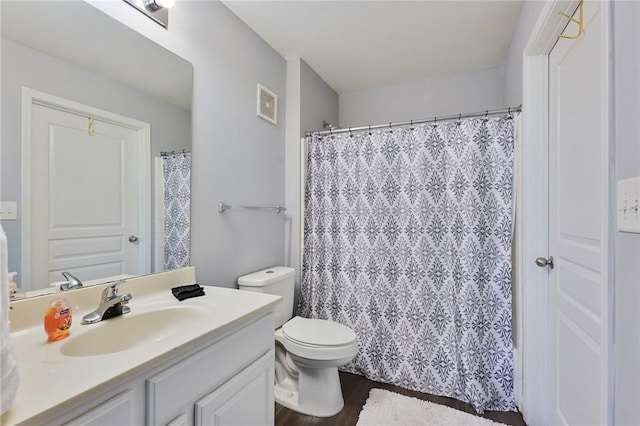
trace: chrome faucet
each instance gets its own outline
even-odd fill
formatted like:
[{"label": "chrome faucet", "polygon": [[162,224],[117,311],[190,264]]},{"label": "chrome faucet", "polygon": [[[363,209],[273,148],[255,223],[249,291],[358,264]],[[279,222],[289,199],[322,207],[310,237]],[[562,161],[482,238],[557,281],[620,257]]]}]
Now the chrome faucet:
[{"label": "chrome faucet", "polygon": [[130,312],[130,308],[127,304],[132,297],[129,293],[121,295],[118,294],[118,286],[126,281],[122,280],[107,286],[102,292],[100,303],[97,309],[83,317],[81,323],[84,324],[92,324],[111,318],[125,314]]},{"label": "chrome faucet", "polygon": [[83,287],[83,283],[76,277],[69,272],[68,271],[64,271],[61,273],[63,276],[67,281],[66,283],[62,283],[60,284],[60,288],[63,292],[64,291],[72,289],[82,288]]}]

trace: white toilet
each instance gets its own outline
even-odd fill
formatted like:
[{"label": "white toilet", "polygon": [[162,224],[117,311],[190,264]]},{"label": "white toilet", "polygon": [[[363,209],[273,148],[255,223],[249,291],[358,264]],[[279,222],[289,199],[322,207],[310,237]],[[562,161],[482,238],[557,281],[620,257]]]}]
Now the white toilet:
[{"label": "white toilet", "polygon": [[277,295],[284,298],[275,310],[275,359],[275,399],[279,404],[301,413],[319,417],[330,417],[340,412],[344,405],[338,372],[338,368],[352,360],[358,351],[355,332],[348,327],[329,320],[311,319],[296,316],[292,318],[294,293],[294,268],[274,267],[240,277],[237,281],[239,289]]}]

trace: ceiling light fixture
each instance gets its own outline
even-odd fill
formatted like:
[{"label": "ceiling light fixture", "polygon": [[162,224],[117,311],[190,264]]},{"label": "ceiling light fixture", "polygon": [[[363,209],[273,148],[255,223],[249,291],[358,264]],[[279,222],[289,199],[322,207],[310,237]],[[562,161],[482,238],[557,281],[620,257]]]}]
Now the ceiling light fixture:
[{"label": "ceiling light fixture", "polygon": [[175,0],[122,0],[133,7],[148,17],[164,27],[168,29],[168,9],[175,5]]},{"label": "ceiling light fixture", "polygon": [[163,8],[172,8],[175,4],[175,0],[144,0],[144,7],[148,10],[152,12],[158,11],[159,10]]}]

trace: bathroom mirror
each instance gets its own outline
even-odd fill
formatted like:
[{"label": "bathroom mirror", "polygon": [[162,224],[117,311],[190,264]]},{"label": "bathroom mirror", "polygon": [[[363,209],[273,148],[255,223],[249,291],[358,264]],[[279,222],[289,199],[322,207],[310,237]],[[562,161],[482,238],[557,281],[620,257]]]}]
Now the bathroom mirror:
[{"label": "bathroom mirror", "polygon": [[[192,65],[84,1],[4,1],[0,2],[2,39],[1,50],[2,113],[0,198],[16,211],[15,218],[3,218],[2,225],[7,235],[9,250],[9,271],[19,272],[15,282],[24,290],[39,290],[30,294],[48,293],[49,282],[64,280],[60,272],[69,271],[86,283],[96,283],[123,276],[139,275],[162,271],[163,265],[163,194],[161,153],[190,151],[191,137]],[[102,154],[70,148],[66,151],[79,157],[58,162],[71,186],[67,190],[62,179],[53,186],[50,175],[34,169],[33,162],[23,165],[25,157],[39,155],[40,146],[25,137],[34,138],[32,127],[24,124],[25,110],[33,106],[25,103],[25,93],[36,94],[35,98],[50,97],[137,122],[147,124],[148,149],[139,159],[145,167],[145,185],[126,181],[126,176],[105,165],[103,175],[117,177],[122,188],[138,185],[142,189],[136,196],[148,200],[144,208],[132,214],[138,218],[138,231],[122,238],[111,238],[111,247],[135,244],[146,254],[137,258],[134,266],[123,267],[114,256],[96,256],[95,264],[112,262],[108,267],[79,267],[67,261],[81,237],[56,252],[56,266],[44,276],[32,273],[29,257],[36,247],[49,247],[58,243],[54,234],[37,241],[30,237],[40,225],[31,222],[48,220],[34,213],[31,204],[33,187],[55,187],[55,193],[48,194],[49,202],[65,203],[82,224],[84,211],[88,216],[97,199],[106,206],[120,206],[120,199],[114,199],[99,185],[84,189],[94,198],[80,199],[78,185],[85,185],[88,163],[82,158],[103,158]],[[87,134],[93,135],[92,115],[88,113],[83,119],[87,124]],[[61,145],[49,136],[44,146]],[[81,254],[86,257],[94,254],[85,251]],[[56,223],[68,223],[58,217]],[[61,193],[69,192],[65,197],[57,196]],[[38,281],[28,279],[39,275]]]}]

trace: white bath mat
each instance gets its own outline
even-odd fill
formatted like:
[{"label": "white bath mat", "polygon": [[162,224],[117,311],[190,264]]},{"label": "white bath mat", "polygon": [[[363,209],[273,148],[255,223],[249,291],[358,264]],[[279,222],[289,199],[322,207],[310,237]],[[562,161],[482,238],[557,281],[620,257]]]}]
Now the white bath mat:
[{"label": "white bath mat", "polygon": [[420,425],[473,426],[502,425],[487,419],[483,418],[448,407],[381,389],[373,388],[359,416],[357,426],[415,426]]}]

